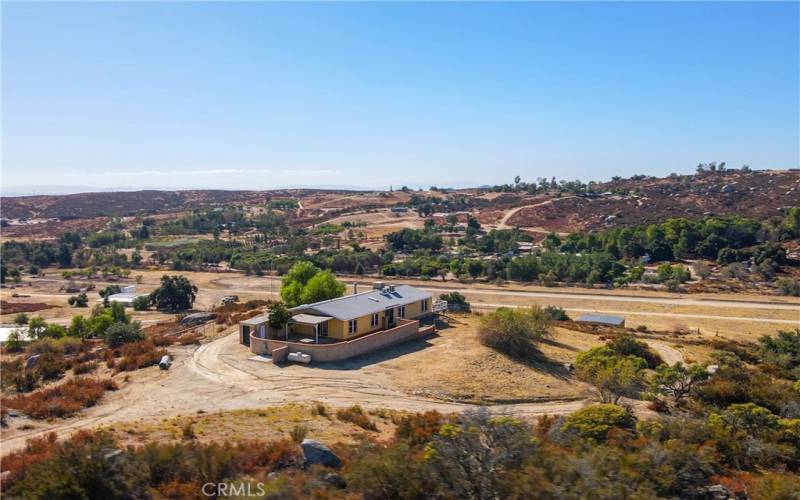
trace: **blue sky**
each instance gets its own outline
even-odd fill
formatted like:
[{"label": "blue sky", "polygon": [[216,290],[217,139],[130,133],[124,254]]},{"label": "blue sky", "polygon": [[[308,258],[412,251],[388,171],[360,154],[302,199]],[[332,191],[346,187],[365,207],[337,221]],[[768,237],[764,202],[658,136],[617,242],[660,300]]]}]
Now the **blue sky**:
[{"label": "blue sky", "polygon": [[796,3],[394,3],[124,3],[4,3],[2,15],[3,190],[9,192],[20,186],[70,186],[74,189],[154,187],[265,188],[290,185],[314,186],[473,185],[546,177],[591,180],[642,173],[657,175],[691,172],[698,162],[727,161],[730,167],[748,163],[754,168],[796,168],[800,162],[800,4]]}]

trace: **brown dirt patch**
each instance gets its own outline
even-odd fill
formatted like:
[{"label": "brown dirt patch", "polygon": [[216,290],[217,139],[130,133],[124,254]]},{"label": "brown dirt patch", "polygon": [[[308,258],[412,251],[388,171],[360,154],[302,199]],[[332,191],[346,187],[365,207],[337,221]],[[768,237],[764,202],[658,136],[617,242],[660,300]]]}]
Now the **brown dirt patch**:
[{"label": "brown dirt patch", "polygon": [[34,302],[14,302],[0,301],[0,309],[3,314],[7,314],[28,313],[58,307],[50,304]]}]

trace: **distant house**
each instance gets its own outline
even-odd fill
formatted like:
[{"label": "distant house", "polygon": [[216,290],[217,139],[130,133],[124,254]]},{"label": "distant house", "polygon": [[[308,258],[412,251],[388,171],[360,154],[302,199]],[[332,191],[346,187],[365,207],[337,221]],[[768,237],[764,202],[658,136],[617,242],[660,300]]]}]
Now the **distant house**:
[{"label": "distant house", "polygon": [[[112,303],[119,303],[127,307],[131,307],[135,299],[146,294],[136,294],[136,285],[129,285],[131,286],[126,286],[121,289],[120,293],[114,294],[107,296],[105,300],[107,300],[109,304]],[[105,301],[102,298],[101,301]]]},{"label": "distant house", "polygon": [[401,342],[429,332],[433,328],[420,328],[419,319],[432,314],[432,297],[430,293],[409,285],[392,285],[384,286],[380,283],[379,288],[316,303],[300,305],[291,309],[292,319],[284,330],[277,331],[269,327],[267,314],[240,322],[240,342],[259,354],[271,354],[275,360],[275,349],[287,348],[279,354],[281,360],[289,352],[302,352],[310,355],[312,360],[327,361],[337,361]]},{"label": "distant house", "polygon": [[581,316],[575,320],[577,323],[581,323],[601,326],[624,327],[625,325],[625,317],[596,314],[589,314]]}]

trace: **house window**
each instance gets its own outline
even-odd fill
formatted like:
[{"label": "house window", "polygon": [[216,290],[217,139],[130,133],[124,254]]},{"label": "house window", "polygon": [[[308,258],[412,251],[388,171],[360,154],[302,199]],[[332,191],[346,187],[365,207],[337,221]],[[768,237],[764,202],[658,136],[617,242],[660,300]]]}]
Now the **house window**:
[{"label": "house window", "polygon": [[400,306],[399,309],[398,314],[399,318],[405,318],[405,306]]},{"label": "house window", "polygon": [[421,311],[423,312],[427,312],[428,310],[429,305],[427,300],[423,300],[421,303]]},{"label": "house window", "polygon": [[348,333],[351,334],[356,332],[357,330],[357,319],[353,319],[348,321]]},{"label": "house window", "polygon": [[371,317],[371,322],[370,324],[373,328],[378,326],[379,324],[379,315],[378,313],[374,313]]}]

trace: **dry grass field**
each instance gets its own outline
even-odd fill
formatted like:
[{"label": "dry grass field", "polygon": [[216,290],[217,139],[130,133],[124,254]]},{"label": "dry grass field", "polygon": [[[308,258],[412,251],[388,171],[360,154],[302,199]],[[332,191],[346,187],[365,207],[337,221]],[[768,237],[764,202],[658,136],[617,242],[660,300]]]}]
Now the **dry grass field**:
[{"label": "dry grass field", "polygon": [[387,439],[395,429],[391,417],[394,412],[375,410],[367,412],[367,417],[377,426],[377,431],[368,431],[350,422],[343,421],[336,416],[336,409],[321,404],[309,403],[287,403],[289,404],[260,408],[210,412],[200,412],[156,420],[141,419],[134,421],[118,423],[101,427],[111,432],[124,443],[134,445],[152,441],[165,442],[192,439],[201,442],[245,441],[254,439],[269,441],[290,438],[292,431],[296,432],[303,427],[307,428],[305,437],[328,443],[353,443],[366,433],[372,439]]},{"label": "dry grass field", "polygon": [[555,327],[551,339],[541,345],[542,359],[527,363],[512,359],[480,344],[477,337],[478,316],[456,315],[450,321],[450,327],[439,330],[437,337],[430,340],[431,347],[413,354],[386,361],[382,367],[398,387],[410,394],[447,400],[474,403],[505,403],[578,399],[590,397],[590,388],[572,377],[563,364],[574,361],[579,352],[603,343],[596,336]]}]

